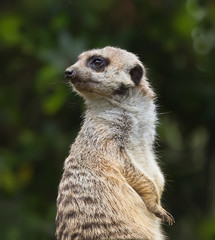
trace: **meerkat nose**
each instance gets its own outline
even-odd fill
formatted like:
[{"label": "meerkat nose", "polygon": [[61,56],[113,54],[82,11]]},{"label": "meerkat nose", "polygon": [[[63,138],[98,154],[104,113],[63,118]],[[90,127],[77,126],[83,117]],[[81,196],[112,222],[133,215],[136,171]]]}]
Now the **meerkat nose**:
[{"label": "meerkat nose", "polygon": [[75,76],[75,71],[73,70],[66,70],[65,73],[65,77],[68,79],[76,77]]}]

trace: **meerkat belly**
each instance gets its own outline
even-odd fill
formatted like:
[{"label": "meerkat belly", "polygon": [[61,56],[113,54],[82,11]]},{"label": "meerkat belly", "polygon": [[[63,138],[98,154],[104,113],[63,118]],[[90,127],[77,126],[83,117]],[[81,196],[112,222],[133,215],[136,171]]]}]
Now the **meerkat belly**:
[{"label": "meerkat belly", "polygon": [[93,171],[85,172],[83,177],[83,169],[80,169],[75,175],[71,173],[66,173],[69,177],[68,181],[63,180],[60,185],[60,193],[58,197],[57,231],[58,236],[66,235],[73,238],[77,236],[77,239],[84,239],[93,238],[97,239],[122,238],[136,238],[153,239],[153,233],[151,226],[154,220],[150,218],[150,215],[138,195],[126,182],[122,177],[112,175],[108,175],[101,173],[99,178]]}]

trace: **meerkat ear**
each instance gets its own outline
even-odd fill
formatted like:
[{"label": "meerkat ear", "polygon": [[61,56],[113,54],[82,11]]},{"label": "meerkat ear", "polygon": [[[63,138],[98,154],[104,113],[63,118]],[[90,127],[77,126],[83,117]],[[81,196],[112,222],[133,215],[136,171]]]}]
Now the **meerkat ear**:
[{"label": "meerkat ear", "polygon": [[150,84],[146,80],[141,82],[141,80],[143,76],[144,71],[141,65],[137,64],[139,65],[136,65],[131,69],[129,73],[131,77],[131,79],[134,83],[136,87],[137,85],[141,90],[144,95],[146,95],[152,99],[156,96],[155,95],[153,91],[150,86]]},{"label": "meerkat ear", "polygon": [[139,65],[137,65],[135,66],[131,69],[129,73],[131,77],[131,79],[137,87],[140,83],[140,81],[143,75],[143,68]]}]

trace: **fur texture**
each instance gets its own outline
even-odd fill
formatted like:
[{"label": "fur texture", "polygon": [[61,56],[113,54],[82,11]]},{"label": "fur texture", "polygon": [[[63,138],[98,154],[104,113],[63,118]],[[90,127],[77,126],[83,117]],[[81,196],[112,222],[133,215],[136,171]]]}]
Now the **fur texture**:
[{"label": "fur texture", "polygon": [[154,94],[147,81],[144,66],[135,55],[119,48],[107,47],[102,49],[98,49],[85,52],[80,55],[77,62],[66,70],[66,75],[73,87],[85,100],[87,107],[83,125],[75,141],[71,147],[70,153],[65,162],[63,175],[59,187],[57,202],[57,215],[56,219],[57,225],[56,235],[58,240],[69,240],[74,239],[78,240],[91,239],[133,239],[160,240],[164,239],[161,229],[161,219],[166,220],[171,225],[174,221],[172,216],[161,207],[160,201],[164,185],[164,177],[155,159],[153,151],[153,144],[155,135],[156,113],[154,101]]}]

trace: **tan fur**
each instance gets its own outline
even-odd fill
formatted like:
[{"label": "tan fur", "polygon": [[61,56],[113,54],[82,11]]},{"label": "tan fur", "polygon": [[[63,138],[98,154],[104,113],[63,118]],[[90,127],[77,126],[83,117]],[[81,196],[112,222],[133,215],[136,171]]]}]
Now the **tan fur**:
[{"label": "tan fur", "polygon": [[[85,98],[87,109],[83,125],[74,143],[71,147],[70,153],[65,162],[63,175],[59,187],[57,202],[57,227],[56,234],[58,240],[106,239],[133,239],[160,240],[164,239],[160,226],[160,217],[171,225],[174,221],[172,216],[161,207],[160,200],[164,185],[164,178],[155,160],[153,149],[155,130],[156,113],[153,99],[154,94],[146,79],[144,66],[135,55],[119,48],[107,47],[106,48],[93,50],[82,53],[75,64],[66,70],[75,72],[70,79],[75,91]],[[91,56],[101,56],[109,60],[109,64],[103,68],[95,70],[90,67],[88,63]],[[130,70],[137,65],[144,70],[140,83],[136,84],[131,79]]]}]

